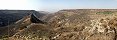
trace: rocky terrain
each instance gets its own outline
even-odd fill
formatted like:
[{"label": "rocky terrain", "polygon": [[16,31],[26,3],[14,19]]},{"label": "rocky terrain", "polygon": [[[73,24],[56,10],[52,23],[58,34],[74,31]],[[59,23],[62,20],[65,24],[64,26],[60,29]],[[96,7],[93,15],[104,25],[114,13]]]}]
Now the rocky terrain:
[{"label": "rocky terrain", "polygon": [[[3,40],[117,40],[117,9],[68,9],[64,10],[61,10],[53,14],[48,14],[41,16],[43,15],[39,13],[41,12],[35,12],[39,14],[32,13],[27,14],[29,15],[23,16],[19,19],[11,24],[7,25],[3,27],[0,27],[0,39]],[[24,15],[24,13],[21,14]],[[10,16],[10,13],[9,14]]]}]

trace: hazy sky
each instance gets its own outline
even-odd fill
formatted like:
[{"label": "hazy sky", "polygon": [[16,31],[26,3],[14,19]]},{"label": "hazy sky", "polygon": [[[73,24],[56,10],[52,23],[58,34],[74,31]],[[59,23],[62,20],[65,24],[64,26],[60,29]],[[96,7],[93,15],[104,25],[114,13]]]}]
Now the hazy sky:
[{"label": "hazy sky", "polygon": [[87,9],[94,8],[92,9],[99,8],[104,8],[102,9],[106,8],[105,9],[109,8],[113,9],[111,8],[117,8],[117,0],[0,0],[0,9],[30,9],[31,11],[31,9],[35,10],[48,11],[55,11],[63,9]]},{"label": "hazy sky", "polygon": [[40,5],[41,4],[39,0],[0,0],[0,9],[13,9],[17,10],[15,9],[24,10],[24,9],[27,10],[33,10],[31,9],[36,10],[38,10]]}]

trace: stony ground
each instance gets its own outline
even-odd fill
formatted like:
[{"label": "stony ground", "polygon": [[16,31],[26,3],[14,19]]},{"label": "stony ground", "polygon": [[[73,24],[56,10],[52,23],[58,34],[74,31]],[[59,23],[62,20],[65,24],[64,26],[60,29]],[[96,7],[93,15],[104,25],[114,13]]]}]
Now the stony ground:
[{"label": "stony ground", "polygon": [[46,20],[47,23],[43,24],[39,23],[31,23],[30,21],[30,17],[23,18],[22,21],[18,21],[15,25],[9,25],[12,26],[16,26],[17,24],[17,27],[13,27],[10,29],[14,31],[11,31],[11,35],[13,32],[13,36],[12,34],[8,39],[7,37],[3,37],[4,40],[6,39],[7,40],[117,40],[117,16],[116,14],[117,12],[113,12],[113,14],[105,14],[105,11],[104,14],[96,14],[97,11],[95,12],[88,13],[89,11],[82,10],[86,12],[77,12],[77,11],[75,12],[71,11],[73,12],[69,11],[60,11],[56,13],[51,15],[52,16],[47,15],[43,20]]}]

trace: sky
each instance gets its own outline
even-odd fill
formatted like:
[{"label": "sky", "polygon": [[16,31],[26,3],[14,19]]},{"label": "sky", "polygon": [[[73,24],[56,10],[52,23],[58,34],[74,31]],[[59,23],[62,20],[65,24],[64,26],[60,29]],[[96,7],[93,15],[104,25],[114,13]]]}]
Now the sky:
[{"label": "sky", "polygon": [[0,0],[0,9],[13,9],[26,10],[32,10],[45,11],[51,12],[60,10],[65,9],[116,9],[117,7],[117,0]]},{"label": "sky", "polygon": [[13,10],[38,10],[40,5],[40,1],[36,0],[0,0],[0,9],[4,9]]}]

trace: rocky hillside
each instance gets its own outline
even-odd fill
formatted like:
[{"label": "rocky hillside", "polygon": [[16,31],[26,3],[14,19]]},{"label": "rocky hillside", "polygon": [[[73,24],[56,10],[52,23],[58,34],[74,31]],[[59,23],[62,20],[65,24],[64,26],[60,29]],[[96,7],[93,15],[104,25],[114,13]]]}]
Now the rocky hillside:
[{"label": "rocky hillside", "polygon": [[39,16],[37,17],[42,17],[44,14],[45,16],[45,14],[37,12],[38,11],[32,10],[0,10],[0,27],[7,26],[8,24],[12,24],[17,21],[21,19],[26,16],[30,15],[31,14],[35,14]]},{"label": "rocky hillside", "polygon": [[[39,19],[35,14],[31,14],[27,16],[26,16],[19,20],[15,22],[16,23],[8,26],[10,27],[4,27],[0,28],[0,39],[13,40],[117,40],[117,10],[115,9],[73,9],[69,10],[61,10],[53,14],[49,14],[42,17]],[[40,19],[42,18],[42,20],[40,20]],[[4,30],[7,29],[9,30]]]}]

